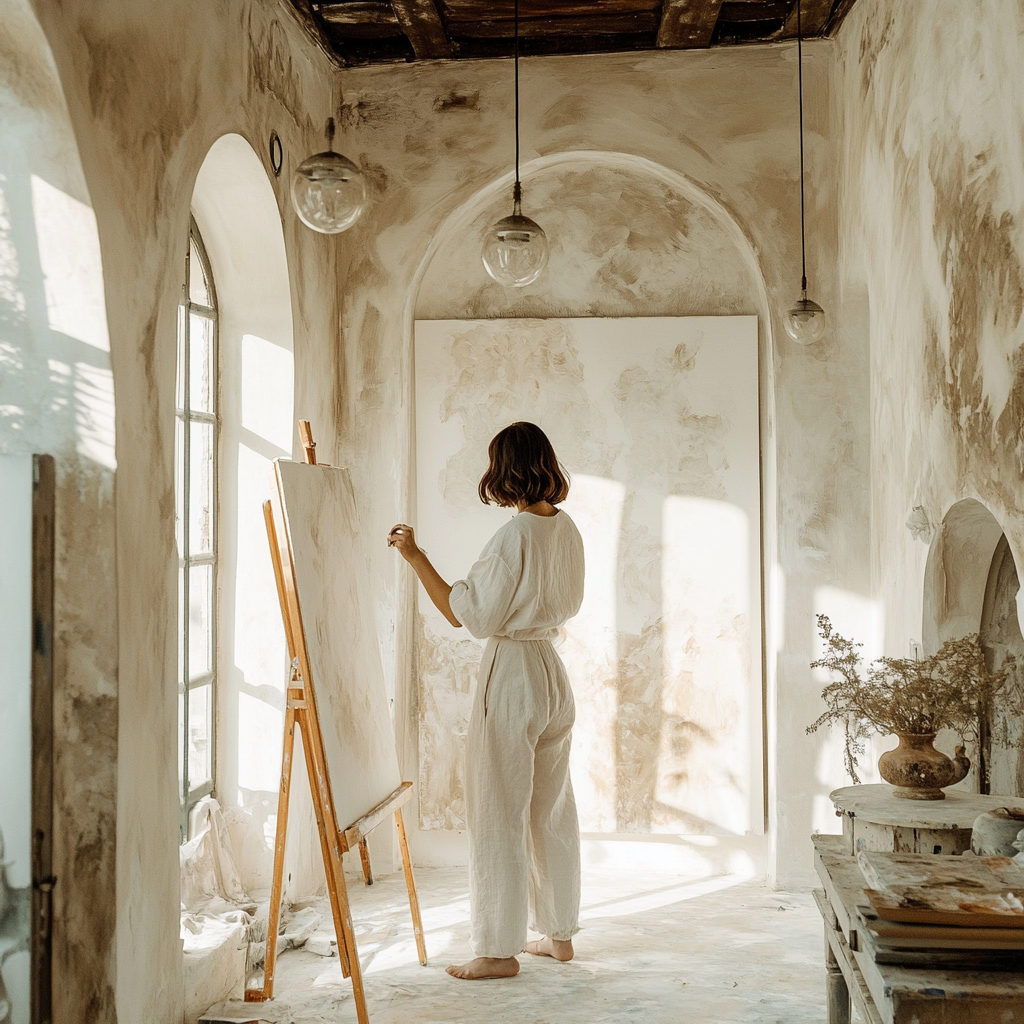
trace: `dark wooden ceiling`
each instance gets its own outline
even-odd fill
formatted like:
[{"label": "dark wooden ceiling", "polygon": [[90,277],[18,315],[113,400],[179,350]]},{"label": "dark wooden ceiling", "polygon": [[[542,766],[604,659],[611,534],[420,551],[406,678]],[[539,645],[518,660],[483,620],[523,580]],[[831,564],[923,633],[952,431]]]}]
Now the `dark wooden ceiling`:
[{"label": "dark wooden ceiling", "polygon": [[[569,54],[699,48],[772,42],[796,38],[797,12],[794,0],[520,0],[520,51],[522,55]],[[514,0],[291,0],[326,46],[346,65],[437,59],[470,59],[508,56],[512,53]],[[801,14],[804,38],[832,35],[856,0],[802,0]]]}]

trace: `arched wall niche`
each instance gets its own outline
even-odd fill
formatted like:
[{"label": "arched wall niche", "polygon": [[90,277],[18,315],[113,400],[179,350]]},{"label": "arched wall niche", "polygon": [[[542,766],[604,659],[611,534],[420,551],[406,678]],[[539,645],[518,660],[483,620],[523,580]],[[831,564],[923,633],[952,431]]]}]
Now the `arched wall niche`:
[{"label": "arched wall niche", "polygon": [[[218,298],[220,391],[218,459],[217,751],[215,793],[225,811],[241,881],[247,892],[270,888],[273,856],[265,841],[265,824],[276,812],[287,666],[286,646],[260,506],[268,496],[273,458],[291,456],[294,432],[293,320],[288,265],[280,211],[268,175],[249,142],[239,134],[223,135],[210,147],[197,175],[191,207],[209,256]],[[299,781],[293,789],[293,842],[289,842],[289,899],[315,893],[323,884],[311,802],[298,761]]]},{"label": "arched wall niche", "polygon": [[[772,320],[763,272],[747,233],[726,206],[683,174],[645,158],[619,152],[583,151],[547,155],[523,165],[524,212],[540,221],[553,245],[548,270],[535,284],[512,295],[487,277],[480,262],[481,240],[489,224],[510,212],[513,175],[504,175],[468,197],[438,224],[410,285],[405,310],[406,365],[411,367],[415,320],[511,317],[616,317],[754,314],[758,317],[762,508],[761,541],[762,598],[767,568],[777,562],[774,430],[774,372]],[[415,595],[410,588],[400,598],[398,724],[407,777],[418,763],[414,687]],[[772,658],[763,659],[765,751],[775,730],[775,667]],[[420,858],[434,863],[434,846],[447,845],[450,859],[452,841],[437,833],[416,833]],[[756,855],[760,866],[774,876],[774,833]],[[764,607],[763,637],[775,636],[778,610],[769,603]],[[406,381],[410,439],[414,430],[415,400],[411,369]],[[764,817],[771,818],[768,793],[773,790],[773,765],[767,764]],[[409,490],[415,504],[415,443],[412,439]]]},{"label": "arched wall niche", "polygon": [[[1009,653],[1024,661],[1024,639],[1021,627],[1021,592],[1017,570],[1018,560],[1010,539],[991,510],[976,498],[959,500],[949,508],[930,546],[925,569],[923,637],[926,652],[932,653],[946,640],[980,632],[987,660],[998,667]],[[972,771],[965,784],[981,792],[1019,796],[1024,794],[1024,752],[1020,722],[1010,720],[1003,711],[997,711],[990,721],[984,722],[976,751],[972,751]]]},{"label": "arched wall niche", "polygon": [[977,499],[967,498],[954,503],[946,513],[930,544],[924,575],[922,638],[926,653],[933,653],[945,640],[957,638],[980,630],[990,569],[997,546],[1004,535],[1004,530],[990,509]]}]

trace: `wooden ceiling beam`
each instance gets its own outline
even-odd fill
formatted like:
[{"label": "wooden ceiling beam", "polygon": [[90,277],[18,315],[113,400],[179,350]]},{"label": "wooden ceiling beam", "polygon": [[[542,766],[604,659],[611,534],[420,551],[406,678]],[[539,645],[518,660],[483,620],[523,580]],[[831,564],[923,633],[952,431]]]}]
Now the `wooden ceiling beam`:
[{"label": "wooden ceiling beam", "polygon": [[710,45],[723,0],[663,0],[662,13],[657,39],[657,48],[704,48]]},{"label": "wooden ceiling beam", "polygon": [[[831,14],[833,4],[833,0],[796,0],[802,4],[800,12],[801,22],[801,33],[803,38],[811,38],[821,35]],[[795,1],[784,26],[781,38],[797,38],[797,5]]]},{"label": "wooden ceiling beam", "polygon": [[394,10],[388,0],[349,0],[343,3],[326,3],[319,5],[319,13],[325,22],[336,25],[389,25],[398,26],[399,22]]},{"label": "wooden ceiling beam", "polygon": [[[790,40],[796,35],[796,0],[520,0],[522,33],[529,55],[647,51],[656,48],[697,48]],[[421,59],[469,59],[506,57],[511,48],[513,0],[280,0],[293,10],[303,26],[330,58],[344,65],[385,63]],[[807,39],[834,34],[857,0],[802,0],[802,28]]]},{"label": "wooden ceiling beam", "polygon": [[391,0],[391,5],[403,31],[411,43],[417,59],[439,59],[452,57],[452,48],[439,12],[434,0]]},{"label": "wooden ceiling beam", "polygon": [[[628,14],[657,11],[662,7],[659,0],[578,0],[520,0],[520,19],[552,17],[586,17],[609,14]],[[486,20],[513,20],[514,0],[442,0],[442,12],[447,23]]]},{"label": "wooden ceiling beam", "polygon": [[[591,37],[605,35],[652,34],[659,24],[655,14],[645,12],[636,14],[605,14],[586,17],[559,17],[520,19],[519,28],[521,38]],[[488,39],[493,38],[512,39],[514,35],[514,21],[501,19],[470,22],[450,22],[449,27],[453,37]]]}]

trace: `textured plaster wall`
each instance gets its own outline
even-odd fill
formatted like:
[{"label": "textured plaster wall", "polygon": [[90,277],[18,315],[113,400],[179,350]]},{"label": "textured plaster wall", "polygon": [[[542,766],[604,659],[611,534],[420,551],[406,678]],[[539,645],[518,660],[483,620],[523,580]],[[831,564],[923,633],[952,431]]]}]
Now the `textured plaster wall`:
[{"label": "textured plaster wall", "polygon": [[[98,1002],[64,1019],[113,1020],[132,1021],[178,1021],[181,1003],[176,821],[175,564],[173,529],[173,403],[175,327],[190,203],[202,159],[218,136],[234,131],[249,141],[267,169],[266,138],[274,127],[284,140],[285,174],[271,183],[282,215],[293,316],[296,413],[314,421],[322,460],[350,466],[366,528],[383,538],[369,554],[378,584],[373,600],[387,676],[393,680],[406,774],[415,778],[415,707],[411,704],[412,589],[383,543],[384,531],[412,508],[410,337],[413,317],[756,313],[761,319],[762,442],[767,486],[769,740],[781,754],[772,764],[770,814],[781,882],[810,876],[808,834],[829,789],[843,780],[826,741],[802,735],[815,710],[815,684],[808,671],[813,611],[836,594],[867,598],[867,367],[865,350],[847,316],[814,351],[784,341],[777,312],[795,298],[799,255],[794,47],[533,60],[524,62],[523,133],[525,162],[582,150],[629,155],[684,176],[727,213],[744,260],[733,259],[658,174],[622,172],[616,159],[563,170],[532,194],[527,166],[527,211],[558,231],[550,278],[511,299],[488,284],[471,256],[480,244],[474,232],[440,239],[452,262],[425,262],[450,216],[511,171],[511,66],[508,61],[401,66],[330,73],[328,62],[281,3],[247,2],[227,7],[193,1],[35,0],[35,10],[52,49],[100,236],[116,408],[118,479],[75,477],[71,495],[87,509],[67,524],[67,545],[100,559],[89,614],[104,618],[74,668],[99,664],[98,678],[112,679],[117,658],[117,756],[109,695],[88,741],[107,745],[66,766],[80,777],[98,771],[107,808],[93,808],[75,869],[116,893],[116,937],[100,911],[93,944],[68,960],[67,978],[90,977]],[[367,171],[373,205],[359,227],[335,240],[314,235],[298,224],[287,203],[287,176],[298,160],[317,149],[340,86],[345,98],[340,146]],[[810,266],[814,295],[831,310],[838,301],[835,276],[836,230],[829,45],[807,47]],[[99,836],[92,822],[111,819],[116,763],[117,879],[112,878],[110,831]],[[46,90],[26,101],[32,110],[50,103]],[[711,247],[695,253],[682,239],[693,236]],[[112,506],[117,519],[116,552],[110,539]],[[63,572],[79,572],[81,560],[68,557]]]},{"label": "textured plaster wall", "polygon": [[[779,882],[811,879],[809,832],[836,827],[826,794],[845,780],[833,742],[825,737],[804,737],[804,726],[818,714],[817,689],[807,665],[814,655],[813,612],[850,608],[859,616],[868,601],[868,401],[866,349],[848,321],[839,319],[819,347],[805,351],[783,338],[779,313],[798,296],[799,230],[795,47],[781,46],[701,52],[530,59],[521,67],[525,211],[549,229],[553,244],[549,274],[512,296],[487,280],[477,259],[480,227],[509,209],[509,197],[476,196],[503,179],[511,187],[512,70],[509,61],[418,65],[341,72],[345,110],[340,148],[367,169],[374,204],[366,217],[342,242],[344,388],[338,395],[343,458],[351,463],[378,535],[412,508],[410,477],[410,325],[415,318],[757,313],[761,322],[762,441],[766,480],[767,643],[769,727],[771,790],[768,806]],[[836,307],[835,143],[829,136],[831,45],[806,47],[809,267],[814,295],[828,308]],[[409,578],[382,545],[374,554],[387,662],[395,664],[397,721],[408,776],[416,777],[415,710],[409,667],[415,641]],[[694,206],[693,192],[719,203],[741,239],[730,243]],[[666,186],[664,171],[689,179],[688,191]],[[423,834],[414,837],[422,859],[434,855]],[[571,167],[573,153],[593,154]],[[558,172],[540,173],[552,160]],[[442,857],[459,855],[449,844]]]},{"label": "textured plaster wall", "polygon": [[[214,6],[197,2],[40,2],[35,8],[54,55],[99,229],[117,410],[117,491],[86,478],[75,481],[88,508],[115,509],[117,585],[113,585],[114,548],[92,539],[93,512],[83,512],[69,527],[76,552],[95,551],[106,558],[103,572],[94,573],[91,613],[118,617],[92,638],[102,664],[118,662],[117,756],[113,724],[82,735],[107,746],[91,752],[88,771],[108,774],[104,798],[112,801],[116,769],[117,820],[116,879],[110,842],[69,821],[70,834],[83,836],[76,868],[96,881],[80,893],[79,907],[97,920],[93,942],[62,975],[61,991],[77,999],[78,979],[88,980],[103,999],[62,1015],[61,1021],[113,1021],[120,1021],[180,1022],[182,1002],[177,835],[176,586],[173,503],[175,336],[190,204],[198,170],[215,139],[231,131],[247,138],[270,175],[266,138],[275,127],[284,143],[285,173],[318,145],[332,105],[329,65],[286,6],[268,2]],[[332,391],[336,376],[337,281],[332,240],[311,234],[290,215],[284,218],[284,240],[290,277],[295,356],[306,372],[296,383],[296,403],[329,438],[333,429]],[[287,209],[286,177],[272,180],[278,206]],[[85,653],[73,662],[78,672],[93,663]],[[71,572],[76,563],[65,559],[61,571]]]},{"label": "textured plaster wall", "polygon": [[[937,626],[951,612],[925,592],[926,556],[948,511],[960,499],[975,498],[988,508],[1005,532],[1018,567],[1024,554],[1024,232],[1024,164],[1020,126],[1024,117],[1024,85],[1019,70],[1024,54],[1024,10],[1011,0],[966,5],[953,0],[898,5],[860,0],[839,32],[835,68],[836,134],[841,137],[840,252],[842,315],[862,324],[871,362],[872,595],[883,618],[886,652],[905,655],[909,637],[937,643]],[[960,625],[977,630],[982,610],[979,600]],[[965,575],[954,559],[943,571]],[[948,578],[941,592],[958,589]]]},{"label": "textured plaster wall", "polygon": [[[53,935],[54,1013],[58,1022],[113,1019],[114,852],[116,827],[117,649],[114,489],[114,404],[99,241],[92,202],[50,47],[30,6],[22,0],[0,1],[0,304],[0,453],[20,459],[29,471],[25,486],[31,487],[31,454],[50,453],[57,463],[54,671],[54,757]],[[19,588],[5,596],[27,603],[31,595]],[[28,1020],[28,1005],[19,1001],[14,1016]],[[18,587],[6,577],[0,587]],[[0,706],[0,722],[11,710]]]}]

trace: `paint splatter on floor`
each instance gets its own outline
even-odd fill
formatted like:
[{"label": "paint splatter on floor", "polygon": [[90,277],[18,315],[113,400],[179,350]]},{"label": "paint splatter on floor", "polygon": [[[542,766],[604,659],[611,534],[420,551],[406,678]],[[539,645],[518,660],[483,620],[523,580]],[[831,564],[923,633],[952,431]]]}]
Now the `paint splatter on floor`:
[{"label": "paint splatter on floor", "polygon": [[[430,962],[426,968],[417,963],[403,880],[398,874],[379,879],[370,889],[350,880],[352,912],[358,935],[371,1020],[376,1024],[448,1024],[455,1021],[488,1024],[678,1024],[679,1020],[703,1024],[819,1024],[824,1018],[824,974],[820,919],[809,893],[774,893],[762,883],[729,876],[698,880],[660,875],[630,881],[610,872],[584,871],[583,929],[576,940],[577,959],[565,965],[523,954],[521,975],[513,979],[476,983],[455,981],[444,972],[448,964],[470,958],[466,869],[418,869],[417,874]],[[324,958],[301,949],[285,951],[278,960],[275,1000],[258,1008],[265,1019],[282,1024],[332,1024],[356,1019],[349,981],[342,979],[338,957]],[[330,908],[323,902],[324,921],[330,922]]]}]

